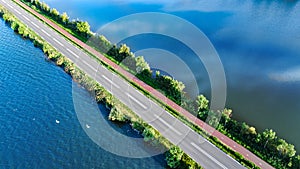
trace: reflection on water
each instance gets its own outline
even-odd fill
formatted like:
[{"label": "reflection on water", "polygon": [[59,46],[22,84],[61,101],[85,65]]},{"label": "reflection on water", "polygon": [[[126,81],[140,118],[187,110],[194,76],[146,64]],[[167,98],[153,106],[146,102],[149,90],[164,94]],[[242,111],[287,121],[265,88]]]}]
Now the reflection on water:
[{"label": "reflection on water", "polygon": [[[98,1],[94,0],[82,1],[68,1],[46,0],[46,2],[62,11],[66,11],[75,18],[81,18],[90,22],[94,31],[102,25],[122,16],[134,13],[150,11],[171,13],[190,21],[203,31],[213,43],[219,54],[224,65],[228,84],[227,106],[234,109],[234,117],[257,127],[259,129],[272,128],[276,130],[278,134],[294,144],[299,151],[300,134],[296,134],[300,128],[298,124],[300,113],[300,104],[296,101],[300,99],[300,86],[298,68],[300,61],[300,24],[299,20],[300,12],[300,3],[296,1],[290,1],[274,0],[270,1],[250,0],[241,1],[235,0],[225,1],[219,0],[203,1],[169,1],[165,0],[159,2],[151,0],[144,1],[140,0],[135,0],[123,2],[117,1]],[[201,63],[184,45],[166,38],[150,35],[142,35],[126,41],[133,49],[138,50],[155,45],[162,44],[162,49],[169,50],[185,61],[195,75],[200,91],[210,96],[210,87],[206,72]],[[179,71],[174,77],[187,83]],[[191,88],[187,88],[188,92],[195,94]]]}]

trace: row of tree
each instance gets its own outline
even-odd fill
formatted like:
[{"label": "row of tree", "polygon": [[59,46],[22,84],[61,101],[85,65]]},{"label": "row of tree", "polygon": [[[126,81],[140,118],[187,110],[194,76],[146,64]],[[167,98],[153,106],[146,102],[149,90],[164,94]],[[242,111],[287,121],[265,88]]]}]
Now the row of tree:
[{"label": "row of tree", "polygon": [[[123,44],[119,47],[115,46],[117,45],[112,45],[112,46],[107,53],[110,56],[116,61],[121,64],[124,65],[140,79],[142,80],[153,87],[157,89],[174,101],[179,104],[181,104],[181,100],[183,95],[184,95],[184,91],[185,86],[182,82],[178,81],[171,77],[166,75],[161,75],[159,71],[155,72],[155,76],[152,75],[153,73],[149,65],[144,59],[141,55],[137,57],[130,51],[130,48],[124,44]],[[107,39],[101,38],[105,40],[100,44],[108,44],[106,40]],[[102,48],[103,45],[98,45]],[[107,46],[109,45],[104,45]]]},{"label": "row of tree", "polygon": [[288,143],[283,139],[279,138],[276,134],[272,129],[267,129],[261,133],[258,133],[255,128],[243,122],[239,122],[231,118],[232,114],[232,109],[225,109],[221,111],[216,112],[209,110],[209,102],[205,96],[201,95],[197,97],[198,112],[198,116],[201,120],[205,121],[212,126],[224,134],[228,136],[249,149],[254,153],[269,163],[273,166],[277,168],[291,168],[300,169],[300,155],[297,155],[294,145]]},{"label": "row of tree", "polygon": [[232,112],[230,109],[226,109],[220,112],[209,111],[209,101],[202,95],[199,96],[194,100],[187,97],[184,92],[184,84],[168,76],[162,75],[156,71],[154,77],[149,65],[141,55],[137,57],[131,52],[129,47],[124,44],[119,46],[113,45],[103,36],[94,34],[90,31],[90,25],[86,22],[75,20],[69,21],[69,16],[65,13],[60,14],[56,9],[52,8],[52,9],[45,3],[38,0],[22,0],[25,2],[30,3],[33,8],[36,8],[54,20],[72,31],[76,34],[89,45],[93,47],[100,52],[105,53],[116,62],[126,67],[140,79],[155,88],[159,90],[175,102],[193,113],[198,115],[199,118],[205,121],[209,124],[216,127],[220,131],[246,147],[272,165],[279,168],[299,168],[299,154],[297,157],[293,145],[289,144],[284,140],[279,138],[276,136],[274,139],[270,138],[266,140],[267,133],[273,130],[267,130],[262,133],[257,133],[254,127],[250,127],[245,123],[238,122],[230,117]]},{"label": "row of tree", "polygon": [[[73,79],[94,95],[97,102],[100,103],[104,103],[110,110],[108,118],[112,121],[127,122],[131,123],[133,128],[141,132],[144,137],[144,140],[157,148],[162,148],[166,151],[166,147],[171,147],[166,153],[166,160],[168,167],[173,168],[191,168],[200,169],[201,167],[196,163],[186,154],[178,147],[174,146],[157,131],[154,128],[147,124],[139,117],[130,110],[101,86],[97,82],[75,66],[72,62],[60,53],[50,45],[44,40],[39,37],[36,33],[31,30],[18,20],[9,12],[5,8],[0,5],[0,16],[10,25],[13,30],[19,34],[24,38],[33,41],[35,46],[39,48],[44,52],[48,59],[52,61],[56,64],[64,69],[66,73],[70,74]],[[144,59],[142,58],[137,59],[137,66],[140,66],[144,64],[144,61],[138,61]]]},{"label": "row of tree", "polygon": [[26,3],[30,3],[32,8],[38,10],[55,21],[61,24],[67,28],[71,30],[81,37],[82,40],[86,40],[92,36],[92,33],[90,29],[90,25],[86,21],[74,20],[70,21],[69,18],[69,17],[66,12],[60,14],[58,10],[54,8],[50,8],[49,5],[44,2],[42,2],[39,0],[21,0]]},{"label": "row of tree", "polygon": [[124,44],[119,46],[111,44],[104,36],[100,35],[94,34],[90,31],[90,27],[88,23],[83,21],[75,20],[70,21],[68,16],[65,12],[61,14],[54,8],[51,9],[47,4],[38,0],[22,0],[26,3],[30,3],[31,7],[37,9],[44,14],[49,17],[53,20],[61,24],[66,28],[71,30],[75,34],[81,38],[85,42],[100,52],[105,53],[118,63],[123,65],[127,67],[132,73],[137,74],[137,77],[143,80],[154,88],[158,89],[175,102],[181,104],[182,97],[184,94],[183,90],[184,88],[184,84],[174,79],[169,76],[161,75],[158,73],[153,78],[152,72],[148,64],[141,55],[137,57],[131,52],[129,47]]}]

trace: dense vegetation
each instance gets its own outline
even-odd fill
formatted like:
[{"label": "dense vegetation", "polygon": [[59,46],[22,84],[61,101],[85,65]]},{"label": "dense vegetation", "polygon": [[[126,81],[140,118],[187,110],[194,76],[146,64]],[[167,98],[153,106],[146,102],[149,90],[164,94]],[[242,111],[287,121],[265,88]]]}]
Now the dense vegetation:
[{"label": "dense vegetation", "polygon": [[[296,151],[293,145],[288,143],[283,139],[277,137],[275,132],[271,129],[267,129],[261,133],[257,133],[255,128],[243,122],[239,122],[231,118],[232,110],[228,109],[225,109],[221,112],[214,112],[209,110],[208,105],[208,100],[203,96],[199,96],[197,101],[198,103],[198,117],[203,120],[207,120],[207,123],[213,126],[218,122],[217,129],[221,132],[237,142],[250,150],[273,166],[277,168],[291,168],[300,169],[300,155],[296,155]],[[214,121],[219,118],[212,118],[218,116],[218,114],[221,114],[221,121]],[[210,116],[209,120],[206,119]]]},{"label": "dense vegetation", "polygon": [[[276,133],[268,129],[261,133],[257,133],[254,127],[250,127],[248,124],[237,121],[231,118],[232,112],[230,109],[225,109],[220,112],[214,112],[209,110],[209,101],[202,95],[199,96],[194,100],[187,97],[184,92],[184,84],[168,76],[160,75],[160,72],[155,72],[155,76],[152,76],[152,72],[149,65],[141,55],[137,57],[131,52],[129,47],[124,44],[119,46],[111,44],[104,36],[95,34],[90,31],[90,27],[88,23],[83,21],[75,20],[70,21],[68,16],[66,13],[60,14],[56,9],[52,9],[46,4],[37,0],[22,0],[27,4],[63,27],[72,34],[100,52],[132,73],[136,74],[137,77],[156,89],[162,92],[169,98],[189,111],[197,116],[202,120],[215,127],[221,132],[231,138],[251,151],[261,158],[277,168],[300,168],[300,156],[297,155],[293,145],[289,144],[284,140],[276,136]],[[243,157],[236,156],[234,152],[229,151],[239,162],[247,163]],[[112,113],[115,114],[116,118],[111,117],[112,120],[118,120],[125,121],[115,112]],[[218,141],[215,141],[218,147],[225,151],[226,147],[221,145]],[[198,132],[201,132],[199,128],[193,126],[192,128]],[[221,120],[219,124],[219,121],[218,115],[221,115]],[[268,133],[272,132],[272,136],[270,139]],[[214,142],[215,138],[214,139],[210,141]]]},{"label": "dense vegetation", "polygon": [[[179,148],[174,146],[157,131],[154,128],[147,124],[139,117],[126,106],[117,99],[107,91],[93,79],[86,74],[77,67],[67,58],[60,53],[34,32],[21,22],[14,16],[2,6],[0,4],[0,15],[4,20],[5,22],[9,24],[14,31],[19,34],[24,38],[32,41],[36,47],[40,48],[46,54],[47,58],[52,61],[57,65],[63,68],[65,72],[69,74],[73,79],[75,81],[81,85],[91,93],[95,98],[98,103],[101,103],[106,105],[110,111],[108,118],[113,121],[127,122],[131,124],[132,128],[140,132],[144,137],[144,141],[156,147],[160,148],[169,149],[166,153],[166,160],[167,164],[170,168],[174,168],[178,166],[182,168],[188,168],[201,169],[201,167]],[[182,154],[178,158],[178,154],[174,153],[174,147]],[[170,159],[176,159],[176,166],[173,165],[173,161]]]}]

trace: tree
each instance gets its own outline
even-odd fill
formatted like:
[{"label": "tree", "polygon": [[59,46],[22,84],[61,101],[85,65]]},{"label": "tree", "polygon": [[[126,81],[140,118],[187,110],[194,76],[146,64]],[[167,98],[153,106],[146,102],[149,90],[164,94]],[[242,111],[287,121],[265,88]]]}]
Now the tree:
[{"label": "tree", "polygon": [[300,155],[297,155],[297,156],[293,158],[292,165],[292,167],[296,169],[300,169]]},{"label": "tree", "polygon": [[166,154],[166,158],[167,164],[170,168],[175,168],[179,166],[180,164],[181,159],[184,153],[183,152],[178,146],[173,146],[173,148],[172,146]]},{"label": "tree", "polygon": [[34,0],[32,3],[37,6],[40,7],[41,6],[41,2],[38,0]]},{"label": "tree", "polygon": [[19,34],[26,38],[28,37],[29,33],[27,28],[23,26],[19,26],[18,29]]},{"label": "tree", "polygon": [[136,72],[139,73],[143,72],[145,70],[150,72],[150,67],[149,65],[145,60],[143,56],[139,56],[135,58],[136,62]]},{"label": "tree", "polygon": [[[221,113],[222,112],[217,112],[210,110],[212,111],[204,111],[208,113],[204,113],[207,114],[206,120],[206,124],[207,123],[211,126],[215,128],[218,127],[220,121]],[[206,117],[201,117],[204,118]],[[219,127],[221,127],[220,125]]]},{"label": "tree", "polygon": [[51,9],[50,13],[53,17],[58,18],[59,16],[59,12],[54,8],[52,9]]},{"label": "tree", "polygon": [[125,116],[119,109],[114,106],[113,107],[110,111],[109,116],[109,118],[108,116],[109,120],[114,121],[124,122],[126,121],[126,117]]},{"label": "tree", "polygon": [[249,127],[248,132],[249,134],[256,135],[257,133],[255,128],[253,127]]},{"label": "tree", "polygon": [[288,144],[285,140],[281,139],[278,140],[279,145],[277,146],[277,150],[278,150],[281,156],[289,158],[293,157],[296,153],[296,151],[294,147],[294,145],[290,144]]},{"label": "tree", "polygon": [[165,92],[166,96],[168,97],[178,104],[181,104],[181,97],[183,93],[183,90],[185,87],[183,83],[176,80],[169,76],[164,75],[162,76],[157,76],[156,75],[155,82],[158,88],[164,92]]},{"label": "tree", "polygon": [[6,13],[4,14],[2,15],[4,16],[2,16],[4,20],[4,21],[9,22],[15,21],[14,20],[13,18],[10,14]]},{"label": "tree", "polygon": [[124,53],[129,54],[130,53],[130,49],[126,44],[122,44],[119,50],[119,53]]},{"label": "tree", "polygon": [[221,122],[226,129],[226,124],[229,123],[227,122],[231,120],[232,112],[232,110],[230,109],[225,108],[222,112],[222,115]]},{"label": "tree", "polygon": [[276,139],[277,138],[276,134],[277,133],[272,130],[273,129],[268,130],[270,129],[267,129],[261,134],[262,140],[263,141],[265,142],[264,147],[264,149],[267,145],[269,141],[273,141],[273,143]]},{"label": "tree", "polygon": [[13,21],[12,20],[11,27],[14,31],[18,30],[19,26],[19,24],[17,22]]},{"label": "tree", "polygon": [[40,8],[44,11],[48,13],[50,12],[50,7],[44,2],[40,4]]},{"label": "tree", "polygon": [[209,107],[209,102],[205,96],[203,95],[199,95],[197,98],[198,112],[199,113],[205,111],[207,111],[209,109],[208,105]]},{"label": "tree", "polygon": [[93,47],[97,50],[103,53],[107,53],[113,46],[112,46],[111,42],[110,42],[102,35],[94,35],[96,36],[91,36],[88,41],[87,44]]},{"label": "tree", "polygon": [[126,57],[122,62],[123,65],[127,66],[129,70],[135,71],[136,69],[136,61],[134,56],[130,55],[131,56]]},{"label": "tree", "polygon": [[229,119],[232,115],[232,110],[230,109],[225,108],[222,112],[222,113],[225,117]]},{"label": "tree", "polygon": [[89,26],[88,22],[84,21],[86,22],[80,21],[76,23],[76,28],[78,32],[86,37],[88,37],[88,36],[90,33],[90,24]]},{"label": "tree", "polygon": [[62,22],[65,24],[67,24],[69,21],[69,17],[65,11],[60,17]]},{"label": "tree", "polygon": [[158,135],[158,133],[151,127],[146,127],[143,132],[142,134],[144,137],[144,141],[146,141],[146,142],[154,140]]},{"label": "tree", "polygon": [[244,121],[241,126],[241,130],[242,134],[247,135],[245,134],[250,134],[248,133],[249,129],[249,127]]},{"label": "tree", "polygon": [[119,62],[123,61],[124,59],[131,56],[132,55],[130,51],[130,49],[126,44],[122,44],[119,49],[118,53],[115,55],[115,59]]},{"label": "tree", "polygon": [[155,77],[158,78],[160,75],[160,71],[157,70],[155,73]]}]

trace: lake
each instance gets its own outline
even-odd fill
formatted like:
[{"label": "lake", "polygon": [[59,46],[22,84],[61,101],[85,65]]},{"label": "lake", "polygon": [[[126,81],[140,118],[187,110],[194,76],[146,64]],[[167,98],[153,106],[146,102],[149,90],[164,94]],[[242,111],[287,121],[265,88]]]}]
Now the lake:
[{"label": "lake", "polygon": [[[84,131],[76,115],[73,102],[72,91],[75,91],[81,102],[90,102],[93,100],[88,92],[72,81],[71,77],[54,64],[46,60],[43,52],[39,49],[34,47],[32,42],[23,39],[12,31],[10,27],[5,24],[3,20],[0,20],[0,106],[0,168],[76,168],[80,169],[85,168],[121,168],[134,168],[138,169],[143,168],[165,168],[165,163],[163,154],[147,158],[132,158],[122,157],[111,153],[103,149],[92,141]],[[105,120],[112,128],[125,135],[133,137],[142,137],[126,125],[115,124]],[[93,113],[101,113],[106,120],[109,112],[103,105],[99,105],[99,111]],[[99,130],[101,134],[105,135],[106,130]],[[92,124],[87,128],[93,128]],[[141,148],[137,144],[136,149]],[[111,143],[107,141],[108,146]]]},{"label": "lake", "polygon": [[[138,0],[130,1],[103,1],[89,0],[83,1],[75,0],[69,1],[45,0],[51,7],[55,7],[60,11],[66,11],[74,19],[78,18],[90,22],[92,31],[97,31],[103,25],[123,16],[143,12],[161,12],[178,16],[192,23],[206,34],[216,49],[224,66],[227,82],[227,97],[226,106],[233,109],[233,118],[244,121],[254,126],[260,131],[269,128],[274,129],[279,136],[294,144],[299,152],[300,148],[299,122],[300,118],[300,42],[300,24],[299,20],[300,12],[300,3],[296,1],[288,1],[276,0],[268,1],[250,0],[240,1],[236,0],[226,1],[215,0],[209,1],[163,1],[159,2],[151,0],[145,1]],[[198,95],[198,91],[210,97],[210,85],[207,73],[202,64],[188,48],[178,42],[159,35],[141,35],[123,40],[131,47],[132,51],[138,54],[143,54],[152,67],[161,69],[170,74],[177,79],[183,81],[186,85],[186,91],[192,96]],[[161,56],[156,56],[152,49],[147,52],[146,48],[157,48],[167,50],[177,55],[189,67],[196,79],[197,87],[191,83],[192,79],[186,76],[177,66],[166,66],[169,60]]]}]

